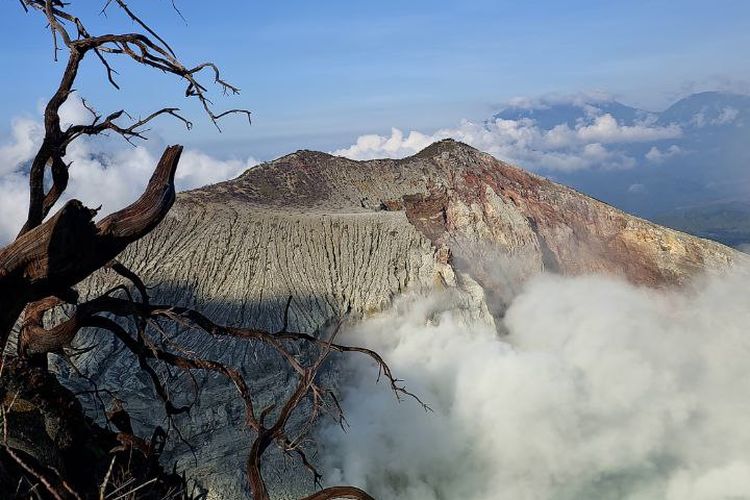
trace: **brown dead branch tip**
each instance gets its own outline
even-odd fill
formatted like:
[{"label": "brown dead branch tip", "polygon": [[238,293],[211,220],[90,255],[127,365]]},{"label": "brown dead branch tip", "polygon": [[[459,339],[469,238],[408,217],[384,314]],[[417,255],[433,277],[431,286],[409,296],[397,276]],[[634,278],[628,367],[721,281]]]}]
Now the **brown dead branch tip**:
[{"label": "brown dead branch tip", "polygon": [[[335,343],[340,324],[327,339],[287,330],[291,296],[285,306],[282,330],[277,332],[221,326],[195,310],[167,304],[152,304],[144,281],[114,258],[128,246],[150,232],[163,220],[175,201],[174,177],[183,147],[171,146],[165,150],[142,196],[129,206],[94,223],[98,210],[88,208],[76,200],[67,201],[54,215],[48,217],[66,191],[71,164],[65,162],[67,146],[81,137],[113,132],[129,142],[146,138],[146,126],[160,116],[171,116],[190,129],[193,124],[174,107],[165,107],[137,120],[122,109],[103,116],[84,100],[92,121],[62,128],[59,110],[72,93],[81,63],[90,55],[103,66],[108,83],[119,89],[113,62],[118,56],[177,77],[185,83],[185,96],[196,99],[214,125],[225,116],[239,114],[250,118],[250,112],[241,108],[215,113],[199,76],[207,72],[223,94],[239,94],[238,88],[224,80],[218,67],[210,62],[189,66],[182,63],[170,45],[122,0],[106,0],[101,12],[117,9],[132,21],[139,32],[93,35],[68,4],[58,0],[19,0],[26,12],[40,14],[52,36],[55,60],[64,52],[68,55],[60,82],[44,110],[44,137],[30,167],[28,217],[16,240],[0,250],[0,346],[4,351],[14,325],[20,325],[17,357],[36,369],[45,370],[47,354],[55,353],[67,356],[79,331],[90,327],[115,336],[138,361],[140,369],[147,374],[171,424],[175,416],[190,411],[191,405],[176,406],[161,368],[166,367],[193,378],[195,370],[213,373],[232,382],[245,406],[245,423],[254,435],[246,465],[249,490],[255,500],[270,498],[261,470],[264,453],[274,444],[286,455],[296,458],[312,475],[318,490],[304,500],[349,499],[372,499],[366,492],[351,486],[321,488],[321,476],[305,454],[310,431],[321,415],[330,415],[343,426],[344,415],[333,391],[319,385],[318,375],[332,352],[364,354],[374,361],[398,398],[405,395],[428,407],[399,383],[382,357],[372,350]],[[264,408],[256,408],[251,388],[237,368],[196,356],[164,333],[163,323],[171,323],[203,335],[239,339],[269,348],[283,359],[298,381],[290,396]],[[118,431],[119,450],[135,449],[157,457],[166,436],[159,428],[150,441],[134,436],[128,413],[113,394],[107,416]],[[5,442],[0,445],[51,498],[79,498],[78,494],[63,477],[51,476],[28,463]],[[81,303],[74,286],[103,267],[111,269],[128,282]],[[65,304],[72,310],[66,319],[51,325],[45,320],[46,313]],[[290,418],[304,407],[309,409],[305,424],[289,429]],[[112,464],[95,495],[105,496]],[[299,361],[299,347],[304,346],[311,362]],[[1,419],[7,433],[5,413],[14,410],[3,403]],[[45,189],[45,174],[53,181]]]}]

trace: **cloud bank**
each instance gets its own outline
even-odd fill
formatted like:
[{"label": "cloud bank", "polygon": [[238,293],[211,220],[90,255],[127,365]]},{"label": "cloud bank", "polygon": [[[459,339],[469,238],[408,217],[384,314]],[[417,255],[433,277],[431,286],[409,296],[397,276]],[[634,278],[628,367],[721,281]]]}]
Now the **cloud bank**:
[{"label": "cloud bank", "polygon": [[712,125],[726,125],[731,124],[736,121],[739,116],[739,110],[736,109],[729,106],[726,106],[719,110],[717,115],[713,117],[710,116],[712,110],[704,109],[694,115],[691,121],[691,124],[700,128]]},{"label": "cloud bank", "polygon": [[[585,114],[573,124],[562,122],[552,127],[543,127],[533,118],[521,116],[517,119],[497,118],[481,123],[463,120],[457,127],[442,129],[430,134],[412,130],[407,134],[395,127],[389,136],[373,134],[361,136],[350,146],[336,150],[334,154],[358,160],[386,157],[398,158],[414,154],[433,142],[447,138],[451,138],[464,142],[504,160],[520,164],[529,169],[567,172],[591,168],[610,169],[633,168],[640,159],[625,151],[625,146],[680,138],[684,132],[678,124],[660,125],[654,123],[653,117],[645,115],[631,123],[619,121],[603,107],[597,107],[597,100],[592,104],[583,103],[582,98],[569,98],[568,105],[578,107]],[[516,100],[513,108],[526,111],[543,110],[560,103],[534,100]]]},{"label": "cloud bank", "polygon": [[425,413],[411,400],[397,404],[384,384],[375,384],[376,370],[361,360],[348,360],[343,402],[351,428],[346,434],[333,427],[321,431],[328,483],[353,483],[384,499],[427,500],[639,499],[700,500],[750,497],[750,429],[746,422],[750,406],[750,339],[746,333],[750,318],[746,274],[726,278],[707,278],[683,291],[656,291],[597,276],[567,278],[545,274],[530,281],[511,303],[503,323],[510,335],[498,337],[493,327],[465,319],[450,297],[402,298],[393,309],[355,328],[347,342],[363,343],[380,351],[399,377],[432,406],[434,413]]},{"label": "cloud bank", "polygon": [[645,157],[649,162],[656,163],[661,163],[670,158],[684,153],[680,147],[676,145],[672,145],[663,151],[658,148],[659,147],[654,146],[646,153]]},{"label": "cloud bank", "polygon": [[[116,138],[110,140],[83,138],[73,143],[68,149],[65,162],[73,162],[67,191],[59,206],[69,199],[77,198],[89,206],[102,206],[102,214],[109,213],[122,207],[135,200],[142,192],[158,160],[159,152],[155,153],[143,146],[133,147]],[[29,118],[18,118],[12,121],[10,137],[0,141],[0,246],[13,238],[23,224],[28,206],[28,165],[43,139],[43,127],[40,120]],[[178,190],[191,189],[225,180],[237,176],[258,162],[254,158],[220,160],[199,151],[186,149],[182,156],[175,180]],[[91,118],[78,97],[74,95],[61,109],[61,120],[64,127],[71,124],[84,123]]]}]

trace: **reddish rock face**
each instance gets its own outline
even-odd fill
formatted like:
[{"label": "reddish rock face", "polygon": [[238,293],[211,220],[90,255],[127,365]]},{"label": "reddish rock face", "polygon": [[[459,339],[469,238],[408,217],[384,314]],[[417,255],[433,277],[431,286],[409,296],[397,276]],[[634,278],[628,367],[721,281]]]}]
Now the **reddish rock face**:
[{"label": "reddish rock face", "polygon": [[744,258],[741,254],[719,244],[677,232],[629,215],[575,191],[497,160],[464,144],[448,140],[434,144],[413,157],[400,160],[378,160],[358,162],[319,153],[301,151],[253,169],[237,179],[190,193],[184,200],[220,201],[279,210],[332,213],[352,213],[386,211],[403,211],[410,222],[438,248],[447,247],[455,263],[462,264],[477,278],[487,273],[478,268],[488,265],[488,254],[514,260],[521,276],[544,269],[567,274],[601,272],[622,276],[636,283],[654,285],[679,283],[700,270],[722,268]]}]

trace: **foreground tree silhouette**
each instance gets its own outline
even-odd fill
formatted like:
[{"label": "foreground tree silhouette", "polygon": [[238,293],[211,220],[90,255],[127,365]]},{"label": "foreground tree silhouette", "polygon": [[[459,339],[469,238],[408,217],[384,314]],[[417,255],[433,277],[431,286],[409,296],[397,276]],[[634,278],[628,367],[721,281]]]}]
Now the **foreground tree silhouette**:
[{"label": "foreground tree silhouette", "polygon": [[[320,415],[329,414],[343,423],[343,415],[332,391],[320,385],[317,375],[333,352],[359,352],[376,361],[396,395],[414,396],[395,380],[383,359],[371,350],[334,343],[338,327],[326,338],[286,330],[286,326],[279,332],[220,326],[199,312],[170,304],[152,304],[145,282],[115,258],[130,244],[145,236],[161,222],[175,201],[174,177],[183,147],[166,147],[142,196],[131,205],[94,222],[98,211],[71,199],[48,218],[66,189],[71,166],[65,160],[67,146],[81,137],[113,132],[128,141],[144,139],[145,125],[165,114],[192,126],[174,107],[164,107],[137,121],[121,109],[103,117],[82,101],[91,114],[91,122],[62,128],[59,109],[71,95],[81,63],[87,56],[100,62],[111,85],[119,89],[112,60],[119,57],[173,75],[186,83],[185,97],[196,99],[214,125],[229,114],[251,115],[242,108],[216,113],[199,78],[206,73],[224,94],[237,94],[240,90],[223,79],[216,65],[210,62],[186,67],[171,47],[122,0],[107,0],[101,12],[117,9],[131,20],[137,32],[98,35],[92,34],[70,5],[59,0],[20,0],[27,13],[43,16],[53,37],[55,59],[65,53],[67,60],[60,84],[44,110],[44,137],[30,167],[28,217],[16,240],[0,250],[0,347],[6,352],[0,372],[0,474],[16,474],[31,487],[28,493],[58,499],[115,495],[189,497],[184,487],[173,485],[157,490],[158,476],[141,484],[116,485],[112,478],[133,472],[135,453],[152,471],[163,446],[164,432],[157,428],[150,439],[134,436],[126,409],[114,398],[110,403],[109,421],[119,430],[114,437],[117,444],[103,460],[106,472],[103,478],[68,474],[66,464],[51,465],[49,457],[33,448],[13,425],[29,406],[52,414],[61,427],[74,420],[84,427],[80,407],[70,403],[64,390],[47,371],[47,354],[54,353],[65,356],[80,330],[93,327],[114,336],[138,359],[140,368],[148,375],[169,419],[190,409],[175,406],[156,366],[165,365],[188,373],[199,370],[216,373],[232,382],[245,405],[245,421],[253,436],[247,461],[248,488],[255,500],[270,498],[261,469],[264,453],[274,444],[309,470],[318,486],[321,476],[306,456],[302,444]],[[166,321],[214,337],[230,337],[267,346],[282,358],[298,379],[290,398],[262,408],[256,408],[251,389],[237,368],[199,358],[176,346],[167,348],[153,337]],[[129,287],[118,285],[92,300],[80,301],[75,286],[96,271],[108,268],[129,282]],[[372,498],[366,493],[350,485],[323,489],[305,498],[319,500],[333,498]],[[294,431],[289,429],[290,418],[306,403],[310,409],[303,425]],[[70,310],[68,316],[50,325],[47,313],[65,305]],[[19,326],[16,353],[7,353],[14,327]],[[301,344],[308,350],[307,363],[296,355]],[[75,443],[66,457],[76,457]]]}]

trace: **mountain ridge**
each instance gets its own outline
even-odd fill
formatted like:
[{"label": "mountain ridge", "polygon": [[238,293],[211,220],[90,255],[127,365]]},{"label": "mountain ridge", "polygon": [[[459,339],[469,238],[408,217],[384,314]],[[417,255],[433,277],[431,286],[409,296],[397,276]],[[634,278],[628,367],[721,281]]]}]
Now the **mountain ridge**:
[{"label": "mountain ridge", "polygon": [[[278,210],[294,209],[348,213],[372,212],[402,209],[408,214],[420,203],[434,197],[437,191],[450,191],[458,196],[464,207],[455,209],[467,211],[471,204],[483,204],[482,193],[472,191],[467,184],[488,185],[496,194],[509,193],[505,201],[511,201],[537,228],[544,227],[557,214],[546,206],[544,214],[526,210],[533,207],[528,203],[515,203],[532,194],[554,198],[543,202],[548,205],[572,199],[588,201],[572,205],[579,210],[591,212],[604,211],[607,217],[630,221],[644,231],[652,231],[656,226],[644,219],[634,218],[617,209],[568,187],[557,184],[545,178],[496,159],[467,145],[447,138],[432,144],[412,157],[396,160],[355,161],[319,152],[301,150],[250,169],[236,179],[185,193],[179,196],[184,203],[221,201],[232,204],[244,204]],[[664,238],[701,246],[680,233],[663,232]],[[667,277],[654,275],[648,278],[641,275],[634,280],[655,283]],[[556,267],[562,270],[587,267],[564,262]],[[635,275],[635,271],[624,271],[633,264],[622,261],[618,272]],[[568,222],[576,223],[576,215],[568,214]],[[609,238],[618,233],[615,229],[608,228]],[[603,263],[591,270],[607,268]],[[422,196],[421,201],[415,201],[414,195]],[[569,239],[568,244],[575,246],[576,242]],[[586,232],[578,229],[578,237]],[[557,241],[553,246],[563,248]],[[620,253],[628,250],[619,248]],[[404,201],[405,196],[413,197]]]}]

